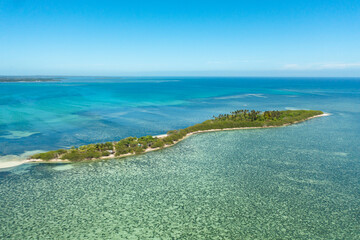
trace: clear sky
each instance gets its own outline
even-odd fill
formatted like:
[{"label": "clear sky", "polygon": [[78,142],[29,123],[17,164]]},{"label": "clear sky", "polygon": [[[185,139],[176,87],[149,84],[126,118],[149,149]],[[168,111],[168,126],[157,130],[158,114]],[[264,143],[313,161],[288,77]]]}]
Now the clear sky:
[{"label": "clear sky", "polygon": [[94,0],[0,0],[0,75],[187,75],[262,76],[360,76],[360,0],[224,0],[218,1],[206,0],[178,1],[174,0],[160,1],[147,0],[143,1],[131,0],[124,1]]}]

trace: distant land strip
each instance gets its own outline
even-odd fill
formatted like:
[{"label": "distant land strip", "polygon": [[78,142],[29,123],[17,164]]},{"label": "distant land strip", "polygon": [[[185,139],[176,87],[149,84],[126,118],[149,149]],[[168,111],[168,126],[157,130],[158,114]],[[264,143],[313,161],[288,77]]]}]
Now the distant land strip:
[{"label": "distant land strip", "polygon": [[42,77],[30,77],[12,76],[0,76],[0,82],[52,82],[61,81],[61,78]]}]

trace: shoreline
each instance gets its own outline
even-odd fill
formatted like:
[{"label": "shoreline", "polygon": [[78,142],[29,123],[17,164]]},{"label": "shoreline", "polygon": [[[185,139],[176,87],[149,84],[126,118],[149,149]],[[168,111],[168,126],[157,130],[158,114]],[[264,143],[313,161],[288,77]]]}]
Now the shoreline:
[{"label": "shoreline", "polygon": [[[109,159],[118,159],[143,154],[145,154],[149,152],[156,151],[170,147],[171,147],[191,136],[196,134],[210,132],[228,131],[239,130],[263,129],[266,128],[276,128],[283,127],[303,122],[312,119],[320,117],[329,116],[332,114],[328,113],[324,113],[322,114],[317,115],[298,121],[296,121],[292,123],[287,123],[282,125],[276,126],[249,127],[229,128],[217,129],[203,130],[192,132],[187,134],[182,138],[170,145],[166,145],[162,147],[156,148],[151,148],[149,147],[145,149],[143,153],[138,154],[134,153],[130,153],[124,154],[117,156],[114,155],[116,154],[111,154],[108,156],[103,156],[99,158],[94,159],[90,159],[82,162],[90,162]],[[58,159],[56,159],[48,160],[48,161],[40,159],[26,159],[24,163],[74,163],[68,160]],[[159,134],[161,135],[152,136],[154,137],[161,138],[159,139],[164,138],[169,135],[165,134]]]}]

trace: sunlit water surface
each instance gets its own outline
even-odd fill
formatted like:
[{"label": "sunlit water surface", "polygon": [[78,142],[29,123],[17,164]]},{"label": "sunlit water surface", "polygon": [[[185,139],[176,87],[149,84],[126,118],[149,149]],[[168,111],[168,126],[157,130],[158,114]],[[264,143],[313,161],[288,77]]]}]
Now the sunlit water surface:
[{"label": "sunlit water surface", "polygon": [[[212,239],[360,239],[360,82],[356,80],[341,81],[332,79],[312,81],[295,79],[194,79],[188,79],[143,83],[138,79],[138,83],[102,83],[74,78],[60,83],[6,84],[0,85],[1,121],[0,147],[4,164],[19,161],[30,151],[53,149],[62,145],[81,144],[146,133],[159,134],[174,128],[184,127],[206,119],[215,114],[245,107],[259,109],[317,109],[333,114],[284,128],[206,133],[193,136],[171,148],[125,159],[90,163],[68,164],[26,164],[0,170],[0,239]],[[127,88],[127,96],[108,96],[124,90],[121,84],[157,84],[153,92],[132,86]],[[88,100],[81,101],[70,94],[67,99],[61,94],[72,89],[65,86],[80,84],[77,94]],[[166,91],[168,84],[175,84],[179,88]],[[63,89],[50,101],[49,97],[59,88]],[[94,95],[89,97],[83,88],[92,90]],[[24,89],[35,91],[28,96]],[[47,91],[42,92],[41,88],[46,86]],[[111,89],[105,84],[113,84]],[[18,94],[11,95],[11,90]]]}]

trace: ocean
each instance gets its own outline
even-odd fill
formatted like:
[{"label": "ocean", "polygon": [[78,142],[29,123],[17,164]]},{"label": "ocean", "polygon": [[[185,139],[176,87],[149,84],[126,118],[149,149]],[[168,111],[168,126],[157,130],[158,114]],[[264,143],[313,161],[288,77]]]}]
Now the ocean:
[{"label": "ocean", "polygon": [[[221,239],[360,239],[360,78],[263,78],[179,77],[64,77],[60,82],[0,83],[0,180],[0,239]],[[245,108],[259,110],[311,109],[324,111],[332,115],[281,128],[204,133],[192,136],[171,148],[133,157],[88,163],[64,164],[21,164],[26,157],[33,153],[99,142],[113,141],[130,136],[156,135],[165,133],[170,130],[183,128],[208,119],[215,115]]]}]

